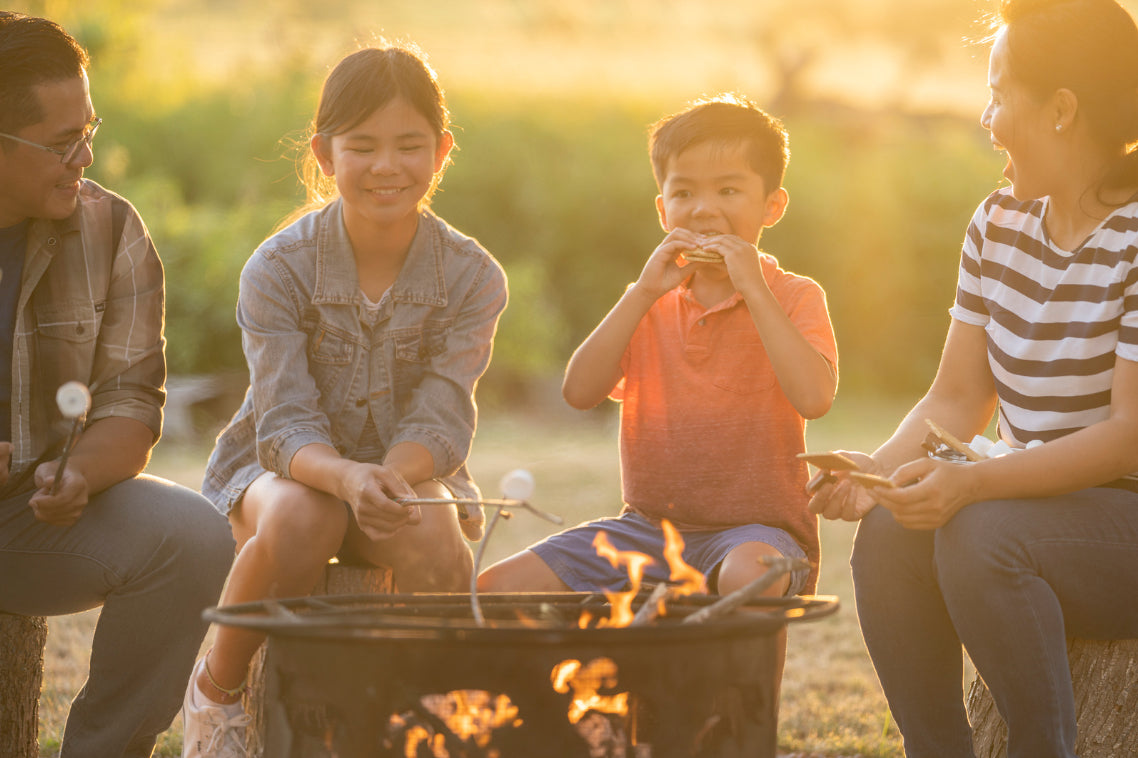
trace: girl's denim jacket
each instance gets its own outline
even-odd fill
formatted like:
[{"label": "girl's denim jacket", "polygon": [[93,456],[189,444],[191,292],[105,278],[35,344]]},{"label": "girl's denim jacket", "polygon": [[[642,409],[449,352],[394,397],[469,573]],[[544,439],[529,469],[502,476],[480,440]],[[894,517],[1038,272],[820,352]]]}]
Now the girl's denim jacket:
[{"label": "girl's denim jacket", "polygon": [[293,455],[306,444],[325,443],[351,459],[371,411],[383,451],[407,440],[429,449],[435,464],[434,475],[459,495],[473,497],[478,494],[465,465],[476,425],[474,386],[488,366],[497,321],[507,302],[506,277],[498,262],[474,240],[458,232],[428,210],[420,212],[418,228],[400,274],[385,299],[374,327],[368,327],[362,316],[363,298],[339,200],[308,214],[262,243],[246,264],[241,275],[237,314],[250,373],[250,386],[241,407],[219,436],[207,467],[202,491],[223,513],[228,511],[254,479],[267,470],[287,479]]}]

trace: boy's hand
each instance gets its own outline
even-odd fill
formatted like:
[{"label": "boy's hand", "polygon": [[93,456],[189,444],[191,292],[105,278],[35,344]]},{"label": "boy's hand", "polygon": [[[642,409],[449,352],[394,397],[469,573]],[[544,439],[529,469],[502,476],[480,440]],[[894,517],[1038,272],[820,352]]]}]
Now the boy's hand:
[{"label": "boy's hand", "polygon": [[704,246],[710,238],[683,228],[676,228],[670,232],[653,252],[646,263],[634,287],[651,296],[654,301],[681,283],[691,272],[677,263],[682,253]]},{"label": "boy's hand", "polygon": [[703,237],[703,241],[700,246],[705,250],[721,254],[734,288],[742,293],[753,287],[767,288],[768,286],[762,272],[759,252],[756,246],[733,234],[723,234]]}]

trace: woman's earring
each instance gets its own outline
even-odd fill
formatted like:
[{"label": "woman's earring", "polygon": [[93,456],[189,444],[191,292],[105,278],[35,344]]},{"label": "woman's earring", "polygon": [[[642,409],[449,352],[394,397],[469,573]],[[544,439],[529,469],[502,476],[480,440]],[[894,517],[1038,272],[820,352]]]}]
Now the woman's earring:
[{"label": "woman's earring", "polygon": [[1056,124],[1055,127],[1055,131],[1057,132],[1061,132],[1063,127],[1062,128],[1062,124]]}]

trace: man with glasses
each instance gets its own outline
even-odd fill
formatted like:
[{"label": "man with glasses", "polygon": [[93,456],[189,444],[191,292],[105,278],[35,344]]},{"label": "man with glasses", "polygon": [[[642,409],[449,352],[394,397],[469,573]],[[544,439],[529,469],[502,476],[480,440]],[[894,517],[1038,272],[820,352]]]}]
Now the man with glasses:
[{"label": "man with glasses", "polygon": [[[89,679],[72,704],[61,748],[62,757],[150,756],[157,737],[175,716],[206,628],[200,612],[217,602],[235,547],[226,520],[198,493],[142,473],[160,431],[165,379],[162,268],[144,224],[129,203],[82,176],[93,161],[93,140],[100,125],[89,96],[86,52],[58,24],[0,10],[0,612],[54,616],[102,606],[92,648]],[[79,386],[79,407],[68,409],[56,390],[72,381],[89,388],[89,408]]]}]

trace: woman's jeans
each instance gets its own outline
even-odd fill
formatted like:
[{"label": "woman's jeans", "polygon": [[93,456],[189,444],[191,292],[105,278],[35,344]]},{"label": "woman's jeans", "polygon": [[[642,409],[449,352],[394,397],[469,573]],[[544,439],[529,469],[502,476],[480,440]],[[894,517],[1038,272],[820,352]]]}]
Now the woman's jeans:
[{"label": "woman's jeans", "polygon": [[0,502],[0,611],[28,615],[61,615],[102,606],[92,645],[89,679],[71,705],[60,755],[81,758],[149,757],[158,734],[167,729],[177,712],[207,626],[200,614],[216,603],[235,552],[228,522],[201,494],[157,478],[142,476],[122,482],[91,498],[79,522],[67,528],[36,521],[27,505],[31,491]]},{"label": "woman's jeans", "polygon": [[1075,757],[1076,720],[1065,638],[1108,639],[1138,637],[1138,493],[1108,488],[1093,488],[1058,497],[976,503],[961,509],[947,525],[933,532],[901,528],[886,508],[878,505],[860,522],[851,559],[858,613],[863,635],[909,758],[973,756],[970,728],[964,710],[962,644],[988,687],[1008,727],[1008,758]]}]

